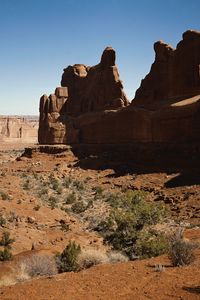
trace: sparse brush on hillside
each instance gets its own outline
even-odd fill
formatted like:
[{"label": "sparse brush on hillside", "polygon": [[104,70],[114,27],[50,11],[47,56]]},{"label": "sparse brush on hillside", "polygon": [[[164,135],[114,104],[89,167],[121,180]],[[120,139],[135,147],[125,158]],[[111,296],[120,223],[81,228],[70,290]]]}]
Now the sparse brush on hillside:
[{"label": "sparse brush on hillside", "polygon": [[141,258],[155,256],[167,251],[167,243],[164,236],[152,230],[150,230],[151,226],[157,224],[166,215],[166,211],[162,205],[146,201],[147,193],[139,191],[129,191],[120,196],[110,197],[108,200],[112,207],[110,214],[106,221],[104,223],[104,235],[105,241],[112,245],[114,249],[122,251],[128,255],[131,260],[137,257]]}]

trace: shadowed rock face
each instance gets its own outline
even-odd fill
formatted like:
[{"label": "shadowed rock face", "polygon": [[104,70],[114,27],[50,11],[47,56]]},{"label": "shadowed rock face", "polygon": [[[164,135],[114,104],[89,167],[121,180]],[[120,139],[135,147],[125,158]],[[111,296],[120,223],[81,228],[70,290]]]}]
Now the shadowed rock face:
[{"label": "shadowed rock face", "polygon": [[40,115],[39,138],[39,143],[46,144],[51,143],[49,144],[67,143],[67,141],[77,141],[77,137],[78,131],[73,126],[71,118],[76,117],[82,114],[107,110],[114,110],[119,109],[128,105],[128,101],[123,91],[123,87],[119,77],[119,73],[115,64],[115,52],[111,47],[107,47],[103,52],[100,63],[98,65],[91,67],[81,64],[75,64],[64,69],[61,82],[62,87],[56,89],[55,94],[52,94],[48,97],[47,95],[43,95],[40,100]]},{"label": "shadowed rock face", "polygon": [[177,102],[180,99],[189,98],[198,94],[200,94],[200,32],[189,30],[183,34],[183,39],[178,44],[175,50],[170,46],[161,41],[154,43],[155,56],[155,60],[148,75],[142,80],[141,85],[136,92],[135,98],[132,103],[132,105],[137,106],[144,107],[148,109],[156,109],[168,104]]},{"label": "shadowed rock face", "polygon": [[69,115],[73,115],[77,116],[83,113],[113,109],[117,109],[128,105],[128,102],[124,93],[122,84],[119,78],[119,74],[117,68],[115,64],[115,51],[111,47],[107,47],[104,51],[102,55],[100,63],[96,66],[90,67],[80,64],[75,64],[77,65],[67,67],[64,71],[62,76],[61,85],[68,88],[69,94],[67,105],[67,112]]},{"label": "shadowed rock face", "polygon": [[119,145],[142,143],[188,143],[200,141],[200,125],[199,121],[200,107],[200,32],[190,31],[185,32],[182,39],[175,50],[170,46],[161,41],[154,43],[155,60],[148,75],[142,80],[140,88],[136,92],[135,98],[130,105],[126,99],[115,62],[115,52],[110,46],[105,49],[98,65],[91,67],[81,64],[67,67],[62,75],[61,88],[57,88],[55,93],[48,97],[44,94],[40,101],[40,117],[39,140],[40,144],[88,144],[97,144],[100,149],[106,144]]}]

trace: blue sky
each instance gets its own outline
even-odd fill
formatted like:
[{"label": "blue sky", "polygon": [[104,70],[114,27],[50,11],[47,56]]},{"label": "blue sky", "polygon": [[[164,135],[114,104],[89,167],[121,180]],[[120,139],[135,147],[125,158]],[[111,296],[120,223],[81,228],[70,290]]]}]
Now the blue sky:
[{"label": "blue sky", "polygon": [[0,34],[1,40],[0,63],[0,114],[38,114],[39,97],[43,94],[51,94],[60,83],[63,68],[71,64],[82,63],[89,65],[97,64],[105,47],[111,45],[117,52],[117,63],[125,91],[129,99],[133,99],[135,91],[139,86],[142,78],[147,74],[154,59],[153,43],[161,39],[175,47],[182,36],[182,33],[188,29],[200,30],[200,0],[194,0],[62,0],[0,0]]}]

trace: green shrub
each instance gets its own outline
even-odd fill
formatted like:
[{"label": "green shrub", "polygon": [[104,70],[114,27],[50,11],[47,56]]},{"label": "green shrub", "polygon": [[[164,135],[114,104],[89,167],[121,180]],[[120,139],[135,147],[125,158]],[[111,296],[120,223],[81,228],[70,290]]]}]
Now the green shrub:
[{"label": "green shrub", "polygon": [[50,206],[52,210],[56,208],[57,206],[57,202],[58,202],[56,198],[52,196],[50,196],[48,200]]},{"label": "green shrub", "polygon": [[154,257],[162,254],[167,252],[168,248],[168,243],[165,236],[163,234],[159,234],[155,232],[151,231],[152,232],[142,233],[139,235],[133,248],[134,254],[136,256],[141,258],[145,258]]},{"label": "green shrub", "polygon": [[86,206],[88,205],[83,202],[83,201],[79,201],[75,203],[71,206],[71,209],[73,212],[78,214],[84,212],[88,207]]},{"label": "green shrub", "polygon": [[6,231],[4,231],[2,235],[2,237],[0,241],[0,246],[3,246],[9,249],[11,249],[11,245],[15,240],[10,238],[10,233]]},{"label": "green shrub", "polygon": [[158,240],[155,234],[148,230],[149,226],[157,223],[165,216],[166,212],[164,208],[159,204],[152,202],[147,202],[146,200],[147,193],[139,191],[129,191],[121,197],[118,196],[110,198],[111,204],[113,208],[108,218],[104,223],[104,229],[107,228],[107,232],[105,234],[105,240],[112,245],[114,249],[125,252],[131,259],[139,254],[142,257],[148,257],[158,255],[164,251],[164,241],[162,242],[161,236]]},{"label": "green shrub", "polygon": [[72,242],[70,241],[68,245],[66,247],[61,254],[56,255],[56,260],[58,268],[58,270],[60,273],[65,272],[77,271],[78,269],[78,264],[77,259],[78,261],[78,256],[81,252],[81,248],[79,244],[78,246],[74,241]]},{"label": "green shrub", "polygon": [[14,239],[10,239],[10,233],[5,231],[4,233],[3,231],[2,237],[0,241],[0,246],[2,246],[5,248],[2,250],[0,250],[0,261],[2,261],[11,260],[12,256],[11,249],[12,248],[11,245],[14,241]]},{"label": "green shrub", "polygon": [[66,188],[69,188],[72,182],[72,181],[71,177],[66,177],[63,182],[63,186]]},{"label": "green shrub", "polygon": [[82,182],[80,181],[77,180],[73,181],[73,186],[77,188],[76,189],[80,191],[84,190],[84,186]]},{"label": "green shrub", "polygon": [[9,248],[5,247],[4,248],[3,250],[0,250],[0,261],[7,261],[12,259],[12,254]]}]

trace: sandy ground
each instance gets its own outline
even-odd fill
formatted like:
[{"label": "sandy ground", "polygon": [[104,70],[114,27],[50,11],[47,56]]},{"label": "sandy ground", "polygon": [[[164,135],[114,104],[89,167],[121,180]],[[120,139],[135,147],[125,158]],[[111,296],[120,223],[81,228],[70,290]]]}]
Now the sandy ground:
[{"label": "sandy ground", "polygon": [[[174,217],[177,222],[191,225],[191,229],[186,230],[186,237],[194,241],[200,240],[200,231],[199,227],[200,219],[200,184],[184,184],[172,186],[165,184],[174,180],[180,174],[157,173],[131,174],[121,175],[115,173],[113,169],[108,169],[100,171],[96,167],[96,160],[83,168],[76,157],[70,152],[64,155],[52,155],[37,153],[31,158],[15,159],[21,152],[12,152],[30,145],[8,145],[0,145],[0,190],[9,195],[9,200],[0,199],[0,213],[10,221],[0,228],[0,232],[7,229],[15,239],[13,246],[13,253],[17,254],[31,249],[33,242],[37,250],[44,249],[53,252],[63,249],[69,240],[74,239],[84,247],[91,247],[105,251],[106,249],[102,242],[102,238],[95,232],[86,229],[86,225],[80,217],[70,215],[63,210],[57,208],[53,209],[42,203],[40,198],[33,191],[34,187],[29,190],[24,190],[23,185],[26,179],[34,180],[33,174],[36,174],[45,180],[52,172],[58,178],[65,176],[70,176],[84,182],[85,178],[89,178],[85,186],[86,190],[94,186],[100,186],[106,191],[118,191],[122,189],[142,189],[148,191],[152,200],[163,201],[171,210]],[[77,299],[131,299],[156,299],[160,300],[175,299],[189,300],[200,299],[200,261],[198,253],[196,261],[191,266],[179,268],[172,268],[167,258],[163,256],[151,259],[112,265],[101,265],[76,273],[67,273],[45,278],[40,278],[6,287],[0,287],[0,299],[15,300]],[[60,225],[60,220],[64,220],[70,227],[70,231],[66,232],[62,231]],[[164,272],[155,272],[155,264],[165,265]],[[4,265],[0,263],[0,278],[7,272]],[[39,210],[34,209],[39,205]]]}]

